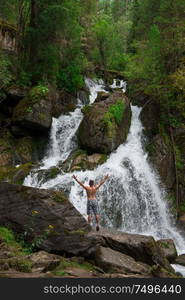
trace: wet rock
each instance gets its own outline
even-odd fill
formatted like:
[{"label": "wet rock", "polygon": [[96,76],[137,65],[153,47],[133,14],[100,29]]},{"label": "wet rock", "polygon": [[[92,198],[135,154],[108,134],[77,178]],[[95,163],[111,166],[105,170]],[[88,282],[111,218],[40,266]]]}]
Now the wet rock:
[{"label": "wet rock", "polygon": [[85,105],[89,104],[89,91],[85,89],[83,90],[79,90],[77,96],[79,98],[83,105]]},{"label": "wet rock", "polygon": [[98,166],[106,161],[107,156],[103,154],[99,154],[97,153],[90,155],[88,155],[84,153],[77,156],[73,161],[71,165],[70,171],[79,170],[92,170]]},{"label": "wet rock", "polygon": [[58,174],[62,173],[61,172],[60,168],[54,167],[52,167],[48,169],[43,169],[42,171],[42,169],[38,171],[36,171],[38,180],[40,184],[42,184],[48,181],[49,180],[56,178]]},{"label": "wet rock", "polygon": [[109,273],[113,273],[134,274],[140,274],[149,275],[150,273],[150,266],[147,265],[143,263],[137,262],[131,257],[129,256],[114,250],[100,246],[98,247],[97,248],[95,257],[96,263],[97,265],[102,268],[105,272]]},{"label": "wet rock", "polygon": [[[85,237],[86,235],[91,229],[83,217],[68,200],[64,194],[60,191],[43,190],[22,186],[5,183],[0,183],[0,226],[6,226],[11,228],[18,234],[23,234],[27,229],[28,233],[27,238],[29,243],[36,239],[41,239],[39,246],[40,250],[51,251],[57,253],[65,253],[75,255],[79,255],[83,253],[88,254],[88,251],[91,246],[91,241]],[[29,224],[32,224],[33,231],[29,230]]]},{"label": "wet rock", "polygon": [[157,243],[160,248],[164,254],[164,255],[169,261],[170,262],[174,262],[175,258],[176,260],[177,255],[177,251],[174,243],[173,240],[169,239],[161,239],[163,240],[158,240]]},{"label": "wet rock", "polygon": [[87,150],[90,154],[93,153],[103,153],[107,154],[111,152],[115,149],[122,143],[125,141],[127,136],[130,125],[131,117],[131,113],[130,104],[128,98],[124,96],[123,92],[119,90],[114,92],[112,95],[105,100],[94,104],[90,106],[86,106],[83,110],[84,114],[84,118],[81,123],[79,128],[78,135],[79,142],[82,148]]},{"label": "wet rock", "polygon": [[88,155],[86,151],[79,149],[70,154],[68,158],[63,162],[59,164],[60,168],[65,172],[69,172],[77,170],[92,170],[102,164],[107,160],[107,155],[98,153],[93,153],[92,155]]},{"label": "wet rock", "polygon": [[178,256],[175,261],[175,264],[177,264],[185,266],[185,254],[182,254]]}]

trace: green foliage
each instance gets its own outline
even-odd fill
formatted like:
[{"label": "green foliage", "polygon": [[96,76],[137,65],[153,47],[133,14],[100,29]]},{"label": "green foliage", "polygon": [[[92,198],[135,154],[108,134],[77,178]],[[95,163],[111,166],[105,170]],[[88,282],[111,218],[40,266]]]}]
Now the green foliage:
[{"label": "green foliage", "polygon": [[125,109],[125,105],[123,101],[118,99],[117,102],[109,107],[108,112],[106,112],[103,119],[105,124],[109,127],[112,127],[114,122],[119,125],[123,117],[123,114]]},{"label": "green foliage", "polygon": [[97,19],[93,27],[94,38],[94,42],[96,47],[93,48],[92,55],[92,59],[102,67],[106,69],[114,69],[120,71],[122,71],[125,65],[125,55],[124,50],[126,43],[127,29],[130,23],[125,19],[119,20],[118,22],[114,23],[113,19],[111,14],[107,15],[102,13]]},{"label": "green foliage", "polygon": [[3,240],[3,241],[7,243],[7,245],[12,246],[19,248],[20,248],[20,246],[16,241],[13,233],[12,230],[9,229],[5,227],[0,227],[0,236]]},{"label": "green foliage", "polygon": [[42,99],[46,97],[49,91],[48,87],[43,85],[38,85],[34,87],[31,90],[29,95],[33,103],[36,102],[37,102]]},{"label": "green foliage", "polygon": [[67,92],[71,92],[72,93],[81,88],[84,86],[84,81],[80,64],[75,64],[71,62],[71,64],[67,66],[62,68],[58,75],[57,82],[59,88],[64,88]]},{"label": "green foliage", "polygon": [[119,99],[121,100],[118,99],[116,103],[117,104],[115,104],[111,106],[110,105],[109,112],[115,120],[118,125],[121,121],[123,117],[123,115],[125,108],[125,102],[124,104],[123,100]]}]

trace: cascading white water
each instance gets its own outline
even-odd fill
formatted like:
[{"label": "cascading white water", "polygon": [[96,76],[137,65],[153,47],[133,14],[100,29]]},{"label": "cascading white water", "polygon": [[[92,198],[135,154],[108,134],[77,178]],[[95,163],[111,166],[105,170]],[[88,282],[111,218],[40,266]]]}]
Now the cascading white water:
[{"label": "cascading white water", "polygon": [[122,89],[122,90],[125,94],[126,90],[126,87],[127,85],[125,81],[124,80],[120,80],[114,79],[113,82],[113,84],[109,86],[113,89]]},{"label": "cascading white water", "polygon": [[[125,143],[119,146],[117,150],[111,154],[107,161],[96,169],[92,171],[85,171],[75,172],[78,178],[87,185],[90,178],[97,182],[101,180],[104,175],[109,174],[110,178],[107,181],[100,189],[97,196],[99,200],[101,211],[101,225],[107,227],[113,227],[126,232],[152,235],[155,239],[170,238],[174,240],[179,254],[185,253],[185,240],[179,232],[173,223],[165,199],[165,192],[157,175],[149,164],[147,159],[147,155],[142,146],[142,137],[143,127],[139,118],[141,108],[132,105],[132,121],[129,134]],[[29,175],[23,184],[43,188],[48,188],[63,189],[69,193],[69,199],[86,219],[86,195],[84,190],[77,184],[73,181],[71,173],[62,174],[58,175],[55,179],[48,181],[40,185],[36,177]],[[67,148],[63,147],[62,153],[58,153],[58,147],[61,143],[60,136],[55,134],[56,138],[53,138],[53,156],[60,157],[62,156],[66,158],[72,148],[72,139],[69,138],[69,143]],[[90,103],[94,101],[97,95],[97,91],[104,89],[103,82],[95,83],[89,80],[87,84],[91,92]],[[73,128],[73,138],[80,122]],[[118,88],[116,82],[114,82],[111,88]],[[66,128],[66,137],[69,137],[68,129]]]},{"label": "cascading white water", "polygon": [[53,118],[51,131],[50,136],[50,143],[48,148],[48,152],[42,161],[42,165],[41,167],[42,169],[46,169],[52,166],[56,166],[60,160],[62,163],[68,157],[72,150],[73,150],[77,147],[77,143],[75,138],[75,134],[83,117],[83,115],[80,108],[76,108],[74,112],[72,112],[68,115],[63,115],[58,118],[59,119]]},{"label": "cascading white water", "polygon": [[[58,164],[63,162],[67,159],[71,152],[77,148],[77,144],[76,133],[80,123],[82,121],[83,115],[81,111],[82,106],[83,106],[81,101],[78,97],[77,102],[77,107],[74,112],[72,112],[67,115],[62,115],[58,118],[53,118],[52,123],[50,135],[50,139],[48,149],[45,156],[40,163],[38,168],[34,169],[27,177],[24,182],[24,185],[38,187],[42,187],[42,179],[39,183],[40,176],[38,176],[40,170],[46,170],[53,166],[57,166]],[[107,92],[103,80],[94,80],[87,78],[85,78],[86,85],[90,92],[89,100],[89,104],[92,104],[95,100],[99,91]]]}]

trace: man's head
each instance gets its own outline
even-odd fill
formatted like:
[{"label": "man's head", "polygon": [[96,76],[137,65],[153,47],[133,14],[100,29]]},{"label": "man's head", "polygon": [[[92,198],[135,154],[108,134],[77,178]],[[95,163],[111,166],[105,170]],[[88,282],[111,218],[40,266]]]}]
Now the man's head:
[{"label": "man's head", "polygon": [[89,182],[89,186],[92,187],[94,184],[94,180],[90,180]]}]

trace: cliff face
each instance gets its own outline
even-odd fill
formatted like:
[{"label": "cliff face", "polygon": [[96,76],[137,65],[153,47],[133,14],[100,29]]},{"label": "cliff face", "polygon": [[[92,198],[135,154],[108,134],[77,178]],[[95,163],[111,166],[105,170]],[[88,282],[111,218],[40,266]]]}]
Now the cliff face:
[{"label": "cliff face", "polygon": [[147,137],[146,145],[146,149],[148,152],[150,161],[156,169],[169,193],[169,197],[170,205],[177,210],[177,214],[179,217],[180,222],[184,225],[185,199],[185,180],[184,182],[185,174],[184,168],[185,156],[185,129],[182,127],[177,128],[169,127],[164,127],[161,121],[161,108],[157,101],[145,99],[145,101],[141,115],[141,119],[145,128],[145,133]]}]

